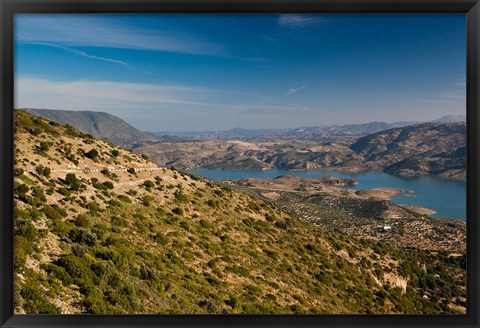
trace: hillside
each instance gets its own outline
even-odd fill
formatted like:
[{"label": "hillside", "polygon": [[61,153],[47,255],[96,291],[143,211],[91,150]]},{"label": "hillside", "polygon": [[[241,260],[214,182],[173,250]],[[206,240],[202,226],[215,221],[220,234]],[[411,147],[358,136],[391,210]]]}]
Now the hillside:
[{"label": "hillside", "polygon": [[363,157],[366,165],[369,169],[383,168],[386,172],[405,175],[426,174],[432,174],[450,176],[459,176],[465,178],[466,162],[466,125],[463,121],[456,123],[428,123],[393,129],[376,133],[359,139],[351,145],[352,150]]},{"label": "hillside", "polygon": [[183,169],[260,169],[279,168],[289,170],[313,170],[317,169],[356,172],[374,170],[403,175],[413,175],[432,174],[459,179],[465,179],[466,171],[466,127],[464,122],[456,123],[427,123],[385,130],[356,139],[352,142],[343,140],[328,142],[300,141],[295,136],[287,140],[274,139],[260,142],[232,140],[208,140],[204,141],[164,142],[136,148],[135,152],[147,155],[159,165],[174,165]]},{"label": "hillside", "polygon": [[[276,206],[296,215],[316,225],[359,239],[370,238],[377,240],[387,241],[396,247],[404,247],[435,251],[447,251],[453,254],[464,254],[466,249],[466,222],[462,220],[432,218],[427,216],[436,212],[426,208],[410,205],[392,203],[391,198],[400,195],[408,195],[411,191],[389,188],[378,188],[362,190],[347,188],[358,184],[354,179],[337,178],[329,176],[314,178],[303,178],[292,176],[281,176],[271,179],[248,178],[230,182],[233,187],[261,198],[270,199]],[[382,226],[390,226],[388,232],[382,231]]]},{"label": "hillside", "polygon": [[360,313],[460,313],[465,311],[465,284],[464,257],[453,257],[446,251],[411,250],[369,238],[357,239],[336,233],[283,211],[267,200],[170,168],[159,168],[147,159],[71,128],[16,110],[15,115],[15,313]]},{"label": "hillside", "polygon": [[45,109],[24,109],[26,112],[43,117],[49,120],[62,124],[67,124],[82,132],[108,141],[118,146],[126,148],[134,148],[142,145],[151,144],[161,140],[153,135],[140,131],[118,117],[104,112],[84,111],[53,110]]}]

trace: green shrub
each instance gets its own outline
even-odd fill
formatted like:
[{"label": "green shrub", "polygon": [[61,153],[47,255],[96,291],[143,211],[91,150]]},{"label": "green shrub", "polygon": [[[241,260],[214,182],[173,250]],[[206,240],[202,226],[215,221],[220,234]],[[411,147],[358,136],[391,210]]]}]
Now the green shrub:
[{"label": "green shrub", "polygon": [[47,201],[46,200],[46,199],[43,189],[39,187],[34,187],[32,191],[32,195],[34,198],[35,205],[36,204],[42,204]]},{"label": "green shrub", "polygon": [[264,249],[263,252],[269,257],[274,260],[277,260],[278,259],[278,255],[275,251]]},{"label": "green shrub", "polygon": [[142,197],[142,204],[145,206],[150,206],[152,201],[153,201],[153,197],[148,195],[146,195]]},{"label": "green shrub", "polygon": [[70,190],[75,191],[76,191],[80,190],[81,186],[81,184],[80,179],[79,181],[74,173],[68,173],[65,178],[65,182],[69,187],[70,185]]},{"label": "green shrub", "polygon": [[23,266],[26,262],[27,255],[29,255],[33,253],[33,244],[26,238],[22,236],[17,235],[15,236],[14,237],[14,266],[16,270],[17,270]]},{"label": "green shrub", "polygon": [[154,237],[154,241],[162,245],[168,244],[166,243],[168,242],[166,238],[163,234],[159,232],[160,233],[157,233]]},{"label": "green shrub", "polygon": [[114,148],[111,152],[111,155],[114,157],[118,157],[120,154],[119,150],[115,149]]},{"label": "green shrub", "polygon": [[330,284],[331,281],[330,280],[323,271],[314,275],[317,280],[324,284]]},{"label": "green shrub", "polygon": [[83,214],[79,214],[75,219],[74,222],[77,227],[88,228],[91,224],[91,223],[87,215]]},{"label": "green shrub", "polygon": [[79,257],[74,255],[68,255],[61,257],[54,263],[60,267],[64,268],[69,275],[74,278],[82,278],[86,281],[92,280],[94,275],[85,259]]},{"label": "green shrub", "polygon": [[43,210],[47,217],[48,218],[52,220],[61,220],[62,218],[62,216],[57,209],[52,206],[48,205],[45,205]]},{"label": "green shrub", "polygon": [[51,169],[47,167],[45,167],[42,174],[46,177],[49,178],[51,174]]},{"label": "green shrub", "polygon": [[210,199],[206,201],[206,204],[211,207],[213,208],[217,208],[219,205],[219,204],[218,200],[217,200]]},{"label": "green shrub", "polygon": [[130,198],[128,196],[124,195],[119,195],[118,198],[120,201],[127,203],[131,203],[132,202]]},{"label": "green shrub", "polygon": [[190,225],[187,221],[181,221],[180,224],[181,227],[187,231],[191,232],[192,230],[191,226]]},{"label": "green shrub", "polygon": [[110,181],[106,181],[102,183],[104,184],[103,185],[107,187],[109,189],[113,189],[114,187],[113,183]]},{"label": "green shrub", "polygon": [[[82,229],[72,229],[69,233],[69,237],[73,242],[87,245],[92,246],[96,244],[97,240],[96,234],[92,233],[90,230]],[[74,254],[78,256],[83,256],[86,250],[82,248],[80,253]],[[71,250],[74,250],[74,246],[75,247],[79,245],[73,245]]]},{"label": "green shrub", "polygon": [[51,146],[51,144],[52,143],[43,141],[41,142],[40,142],[39,146],[40,150],[44,151],[44,152],[49,150]]},{"label": "green shrub", "polygon": [[172,208],[172,212],[175,214],[179,215],[183,215],[184,213],[183,209],[178,207],[177,207],[173,209]]},{"label": "green shrub", "polygon": [[275,223],[275,227],[276,226],[281,229],[285,229],[284,230],[288,229],[288,222],[284,220],[280,220],[282,221],[278,221]]},{"label": "green shrub", "polygon": [[147,180],[145,181],[144,181],[142,185],[146,188],[149,189],[154,187],[155,186],[153,182],[151,180]]},{"label": "green shrub", "polygon": [[41,266],[45,271],[54,276],[60,280],[66,285],[69,285],[73,283],[73,279],[72,278],[64,268],[51,263],[45,263],[47,264],[42,264]]},{"label": "green shrub", "polygon": [[14,192],[19,195],[23,195],[29,191],[30,189],[30,187],[26,184],[14,184]]},{"label": "green shrub", "polygon": [[70,191],[68,191],[68,190],[64,188],[60,188],[59,190],[58,188],[58,193],[62,195],[67,197],[71,195]]},{"label": "green shrub", "polygon": [[208,229],[212,228],[214,226],[211,223],[204,219],[201,219],[199,222],[202,227]]},{"label": "green shrub", "polygon": [[95,149],[91,149],[89,152],[85,153],[85,156],[90,159],[94,160],[99,157],[99,152]]},{"label": "green shrub", "polygon": [[235,265],[234,266],[228,267],[225,269],[228,271],[236,274],[241,276],[245,276],[246,277],[250,275],[250,273],[248,269],[247,268]]},{"label": "green shrub", "polygon": [[130,190],[126,192],[128,194],[132,196],[138,195],[137,194],[138,192],[136,190],[132,189],[130,189]]},{"label": "green shrub", "polygon": [[98,203],[94,202],[90,202],[89,204],[88,202],[87,208],[89,209],[90,213],[94,214],[98,213],[98,212],[100,209],[100,205]]},{"label": "green shrub", "polygon": [[261,295],[262,293],[262,289],[260,287],[253,285],[250,284],[245,287],[246,291],[253,295]]},{"label": "green shrub", "polygon": [[51,303],[46,299],[45,295],[38,286],[31,285],[27,283],[22,286],[21,295],[25,301],[24,305],[24,309],[27,313],[38,314],[57,314],[61,313],[61,309]]},{"label": "green shrub", "polygon": [[183,203],[188,201],[188,197],[180,191],[176,191],[174,194],[175,197],[178,201]]},{"label": "green shrub", "polygon": [[28,221],[24,220],[15,220],[14,223],[14,235],[19,236],[26,238],[29,242],[34,242],[37,238],[37,232],[33,224]]},{"label": "green shrub", "polygon": [[119,217],[114,216],[113,218],[112,216],[111,222],[113,226],[121,227],[125,227],[128,226],[128,222],[124,219]]},{"label": "green shrub", "polygon": [[23,169],[19,168],[15,168],[14,170],[14,174],[15,176],[19,176],[23,175],[25,171]]}]

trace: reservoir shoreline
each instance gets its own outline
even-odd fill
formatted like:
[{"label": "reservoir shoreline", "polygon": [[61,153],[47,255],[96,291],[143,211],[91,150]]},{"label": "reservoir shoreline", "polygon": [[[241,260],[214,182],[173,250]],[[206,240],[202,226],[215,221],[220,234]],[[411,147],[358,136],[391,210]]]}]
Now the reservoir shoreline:
[{"label": "reservoir shoreline", "polygon": [[313,178],[327,176],[331,176],[339,178],[355,179],[359,184],[346,188],[357,190],[368,190],[382,188],[405,190],[412,191],[409,193],[401,193],[390,198],[395,204],[420,207],[431,210],[424,213],[430,217],[463,220],[466,218],[466,183],[463,181],[430,175],[426,176],[405,177],[376,171],[363,172],[359,173],[350,173],[334,171],[315,170],[307,171],[297,171],[274,169],[268,170],[187,170],[185,172],[202,176],[218,181],[232,180],[234,181],[249,178],[275,178],[282,175],[295,176],[305,178]]}]

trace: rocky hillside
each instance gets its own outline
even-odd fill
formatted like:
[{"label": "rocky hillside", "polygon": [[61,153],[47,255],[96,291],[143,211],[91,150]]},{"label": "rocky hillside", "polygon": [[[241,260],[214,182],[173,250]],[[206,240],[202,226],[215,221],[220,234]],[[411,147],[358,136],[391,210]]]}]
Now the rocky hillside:
[{"label": "rocky hillside", "polygon": [[160,165],[174,165],[183,169],[260,169],[279,168],[289,170],[309,170],[322,169],[355,172],[374,170],[403,175],[435,174],[458,179],[465,179],[466,157],[466,126],[464,122],[456,123],[427,123],[386,130],[359,138],[352,142],[341,140],[329,142],[300,141],[295,138],[288,140],[276,140],[257,142],[251,142],[235,140],[218,140],[175,142],[164,142],[138,148],[134,152],[146,154]]},{"label": "rocky hillside", "polygon": [[366,166],[370,169],[383,169],[387,172],[406,175],[425,174],[433,174],[451,176],[464,176],[466,167],[466,125],[463,121],[456,123],[428,123],[387,130],[358,139],[351,147],[353,151],[363,157]]},{"label": "rocky hillside", "polygon": [[458,313],[464,311],[464,276],[461,261],[449,258],[446,252],[411,251],[368,239],[359,240],[335,233],[280,210],[273,203],[215,183],[168,168],[157,168],[155,164],[126,150],[73,129],[20,111],[15,111],[15,216],[14,220],[15,264],[15,313],[338,313]]},{"label": "rocky hillside", "polygon": [[84,111],[52,110],[46,109],[24,109],[26,112],[43,117],[49,120],[62,124],[67,124],[82,132],[108,141],[118,146],[131,149],[142,145],[151,144],[159,141],[160,139],[153,135],[140,131],[118,117],[104,112]]}]

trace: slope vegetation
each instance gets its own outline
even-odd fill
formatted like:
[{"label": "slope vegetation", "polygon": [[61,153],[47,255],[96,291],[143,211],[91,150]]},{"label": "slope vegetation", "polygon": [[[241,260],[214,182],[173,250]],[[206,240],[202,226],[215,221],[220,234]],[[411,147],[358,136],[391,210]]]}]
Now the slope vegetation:
[{"label": "slope vegetation", "polygon": [[279,210],[271,203],[216,183],[169,168],[157,168],[155,164],[128,151],[75,130],[17,110],[15,116],[15,313],[339,313],[458,313],[464,311],[464,271],[461,258],[450,258],[442,252],[413,251],[366,239],[359,240],[337,234]]}]

